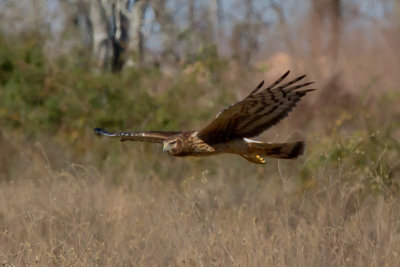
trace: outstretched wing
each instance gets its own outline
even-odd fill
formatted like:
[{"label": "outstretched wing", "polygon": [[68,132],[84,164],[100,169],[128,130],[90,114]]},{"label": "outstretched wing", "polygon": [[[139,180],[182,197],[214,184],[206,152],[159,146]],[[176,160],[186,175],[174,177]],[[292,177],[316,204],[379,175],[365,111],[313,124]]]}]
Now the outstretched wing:
[{"label": "outstretched wing", "polygon": [[198,132],[198,136],[206,142],[210,144],[214,144],[228,141],[236,138],[240,138],[257,136],[270,127],[276,124],[281,120],[286,117],[300,99],[309,92],[316,89],[307,89],[297,90],[313,83],[311,82],[296,85],[294,84],[303,79],[306,75],[301,76],[282,85],[278,85],[289,75],[290,71],[287,71],[285,74],[267,88],[260,90],[265,82],[263,81],[244,99],[226,108],[221,112],[217,116],[208,126]]},{"label": "outstretched wing", "polygon": [[182,132],[175,132],[155,131],[133,132],[123,132],[111,133],[106,131],[99,128],[95,128],[94,130],[97,134],[110,137],[116,137],[121,138],[120,141],[139,141],[146,142],[161,143],[166,139],[171,136],[178,134]]}]

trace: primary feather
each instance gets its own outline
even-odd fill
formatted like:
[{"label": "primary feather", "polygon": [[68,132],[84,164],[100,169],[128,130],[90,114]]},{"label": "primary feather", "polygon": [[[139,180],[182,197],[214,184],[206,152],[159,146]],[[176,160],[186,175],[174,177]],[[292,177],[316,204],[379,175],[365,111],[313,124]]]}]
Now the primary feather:
[{"label": "primary feather", "polygon": [[299,85],[291,86],[306,77],[306,75],[301,76],[282,85],[278,85],[288,76],[289,70],[276,81],[266,88],[261,90],[263,82],[244,99],[232,105],[224,110],[207,126],[203,129],[199,131],[198,136],[207,142],[213,144],[227,141],[238,138],[251,137],[257,136],[270,127],[274,125],[287,116],[302,96],[315,89],[310,89],[296,90],[312,84],[311,82],[304,83]]},{"label": "primary feather", "polygon": [[123,132],[111,133],[102,129],[98,128],[93,129],[97,134],[110,137],[117,137],[121,138],[120,141],[141,141],[146,142],[161,143],[169,137],[179,134],[180,132],[172,131],[174,132],[164,131],[154,131],[132,132]]}]

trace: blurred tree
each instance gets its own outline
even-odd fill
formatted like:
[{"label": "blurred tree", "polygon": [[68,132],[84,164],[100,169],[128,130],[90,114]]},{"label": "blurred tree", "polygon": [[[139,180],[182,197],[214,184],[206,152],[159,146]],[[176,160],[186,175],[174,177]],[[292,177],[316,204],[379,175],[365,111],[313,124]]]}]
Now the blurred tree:
[{"label": "blurred tree", "polygon": [[209,8],[208,12],[209,20],[209,39],[207,40],[210,40],[215,43],[216,43],[220,40],[219,39],[222,34],[221,26],[222,20],[222,5],[221,0],[210,0],[209,3]]},{"label": "blurred tree", "polygon": [[238,23],[234,25],[231,38],[231,44],[233,55],[241,65],[250,66],[254,56],[258,52],[259,48],[259,42],[258,37],[260,33],[262,26],[265,26],[261,19],[261,16],[255,11],[254,6],[253,0],[246,0],[245,5],[246,9],[244,21]]},{"label": "blurred tree", "polygon": [[195,25],[195,4],[196,0],[189,0],[188,3],[188,15],[189,27],[190,29],[194,29]]},{"label": "blurred tree", "polygon": [[[166,60],[171,59],[175,63],[180,61],[180,56],[176,48],[176,41],[180,32],[175,20],[174,21],[176,10],[169,10],[167,7],[167,0],[150,0],[150,3],[155,15],[155,20],[159,25],[161,33],[163,37],[162,49],[162,53],[161,57]],[[194,13],[194,7],[193,10]]]},{"label": "blurred tree", "polygon": [[78,0],[78,10],[77,21],[85,44],[91,46],[96,64],[106,70],[120,71],[129,58],[132,54],[134,59],[140,62],[143,58],[143,38],[142,29],[144,14],[149,0]]},{"label": "blurred tree", "polygon": [[[341,0],[311,0],[312,10],[311,9],[312,16],[312,20],[311,24],[312,30],[310,33],[312,34],[312,38],[310,38],[310,42],[311,52],[313,56],[318,57],[326,51],[328,52],[330,59],[333,63],[337,60],[340,43],[340,39],[342,27],[342,4]],[[331,39],[327,40],[328,45],[324,48],[324,43],[323,36],[327,36]]]},{"label": "blurred tree", "polygon": [[274,10],[278,17],[279,25],[280,29],[283,34],[283,39],[285,43],[288,50],[292,57],[295,57],[297,52],[296,51],[295,46],[291,38],[289,31],[290,26],[289,28],[282,6],[281,1],[271,0],[271,6],[273,10]]}]

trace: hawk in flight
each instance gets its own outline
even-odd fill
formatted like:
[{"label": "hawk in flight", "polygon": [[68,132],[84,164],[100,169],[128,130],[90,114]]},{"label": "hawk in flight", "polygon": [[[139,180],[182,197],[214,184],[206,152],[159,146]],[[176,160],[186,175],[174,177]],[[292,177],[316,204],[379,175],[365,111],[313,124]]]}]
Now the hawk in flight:
[{"label": "hawk in flight", "polygon": [[264,81],[259,84],[246,98],[226,108],[216,116],[217,117],[201,130],[184,132],[161,131],[125,132],[111,133],[99,128],[94,129],[96,133],[110,137],[118,137],[122,141],[137,141],[163,143],[163,150],[174,156],[207,156],[224,153],[238,154],[254,164],[266,164],[262,156],[283,159],[296,158],[304,153],[305,142],[301,141],[289,143],[266,143],[247,139],[260,134],[286,117],[300,99],[313,89],[303,88],[309,86],[312,82],[296,84],[307,75],[301,76],[281,85],[281,83],[289,74],[288,70],[283,76],[269,86],[263,89]]}]

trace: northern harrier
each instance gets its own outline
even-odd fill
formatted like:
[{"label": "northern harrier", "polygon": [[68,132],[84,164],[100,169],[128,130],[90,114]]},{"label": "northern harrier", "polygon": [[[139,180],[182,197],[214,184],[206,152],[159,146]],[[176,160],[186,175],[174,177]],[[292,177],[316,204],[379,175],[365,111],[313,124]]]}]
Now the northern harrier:
[{"label": "northern harrier", "polygon": [[204,128],[198,131],[179,132],[159,131],[127,132],[111,133],[98,128],[94,129],[96,133],[110,137],[119,137],[121,141],[138,141],[159,143],[163,143],[163,150],[174,156],[207,156],[224,153],[231,153],[240,155],[252,163],[261,164],[265,164],[265,160],[261,156],[284,159],[289,159],[296,158],[304,153],[305,146],[305,142],[301,141],[290,143],[265,143],[247,139],[256,136],[285,118],[300,99],[309,92],[316,89],[305,89],[297,90],[313,83],[311,82],[304,83],[296,85],[296,83],[303,79],[306,75],[301,76],[284,84],[278,85],[288,76],[289,70],[283,76],[265,89],[261,89],[264,83],[264,80],[244,99],[226,108],[216,116],[216,118]]}]

